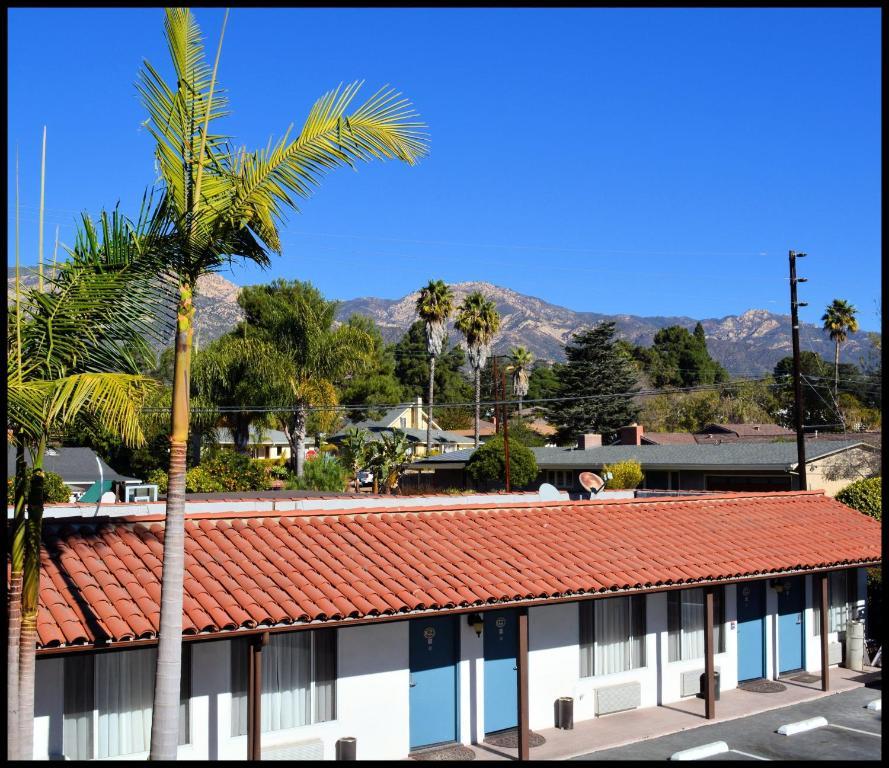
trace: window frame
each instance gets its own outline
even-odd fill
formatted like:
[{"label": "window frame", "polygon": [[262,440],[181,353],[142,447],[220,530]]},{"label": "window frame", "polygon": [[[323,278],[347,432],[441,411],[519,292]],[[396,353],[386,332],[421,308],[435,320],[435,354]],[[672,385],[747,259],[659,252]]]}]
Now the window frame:
[{"label": "window frame", "polygon": [[[667,639],[668,663],[695,661],[699,659],[705,659],[705,655],[692,658],[682,658],[681,632],[682,628],[682,596],[688,594],[696,589],[701,591],[705,598],[704,587],[696,587],[689,589],[680,589],[667,592]],[[725,585],[714,585],[714,656],[726,652],[725,611]],[[706,603],[704,603],[704,624],[706,624]],[[672,605],[678,603],[678,609]]]},{"label": "window frame", "polygon": [[[580,669],[579,675],[581,679],[588,679],[626,673],[647,668],[648,664],[647,641],[648,630],[647,623],[647,594],[617,596],[593,600],[579,601],[578,606],[579,629]],[[596,629],[598,624],[595,619],[596,605],[602,600],[624,601],[628,611],[627,624],[630,633],[623,642],[627,643],[638,638],[641,646],[641,663],[637,666],[632,666],[613,672],[597,673],[596,668],[596,655],[599,639]],[[634,617],[641,617],[641,627],[635,626]],[[638,634],[633,631],[642,629]]]}]

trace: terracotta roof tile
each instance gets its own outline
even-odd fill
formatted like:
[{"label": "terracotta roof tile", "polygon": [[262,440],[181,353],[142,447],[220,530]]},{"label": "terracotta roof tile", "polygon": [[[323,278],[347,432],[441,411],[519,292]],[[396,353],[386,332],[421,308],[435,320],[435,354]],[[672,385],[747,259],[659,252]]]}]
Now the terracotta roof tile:
[{"label": "terracotta roof tile", "polygon": [[[391,508],[306,513],[259,512],[230,518],[192,512],[186,522],[186,570],[183,625],[185,634],[334,619],[370,617],[411,611],[575,595],[880,561],[880,524],[817,492],[795,492],[582,502],[531,502],[509,506],[460,506]],[[79,519],[45,520],[38,633],[41,648],[157,637],[164,524],[131,518]]]}]

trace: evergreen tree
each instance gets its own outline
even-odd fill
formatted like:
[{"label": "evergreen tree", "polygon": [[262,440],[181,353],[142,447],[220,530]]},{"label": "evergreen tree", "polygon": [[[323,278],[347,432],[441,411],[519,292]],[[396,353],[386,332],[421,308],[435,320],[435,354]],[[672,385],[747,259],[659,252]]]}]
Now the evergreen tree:
[{"label": "evergreen tree", "polygon": [[538,362],[533,368],[529,376],[527,399],[531,401],[553,397],[558,389],[559,380],[558,371],[561,366],[557,363],[552,365],[540,362]]},{"label": "evergreen tree", "polygon": [[575,334],[565,348],[567,363],[558,369],[559,386],[555,396],[562,398],[587,398],[578,400],[563,400],[550,403],[545,410],[547,418],[558,429],[557,440],[562,445],[573,443],[579,435],[586,433],[601,433],[606,439],[611,437],[618,428],[637,420],[639,407],[628,394],[637,389],[637,378],[631,362],[615,347],[615,322],[604,322]]},{"label": "evergreen tree", "polygon": [[[401,386],[403,401],[414,400],[427,394],[429,374],[429,362],[425,323],[419,320],[412,324],[401,340],[394,344],[395,376]],[[437,405],[442,406],[447,403],[470,403],[473,398],[473,388],[461,369],[466,363],[464,350],[459,346],[455,346],[437,357],[435,369],[435,388]],[[463,429],[471,424],[472,407],[462,408],[439,407],[436,411],[435,420],[443,429]],[[448,349],[448,338],[443,342],[443,349]]]},{"label": "evergreen tree", "polygon": [[698,322],[692,334],[687,329],[677,325],[664,328],[655,333],[651,350],[637,352],[633,356],[641,361],[643,366],[655,387],[685,387],[722,382],[728,380],[727,372],[720,364],[711,358],[707,350],[705,334],[702,325]]},{"label": "evergreen tree", "polygon": [[354,422],[365,420],[374,420],[382,417],[384,409],[371,407],[377,405],[389,405],[402,402],[404,397],[401,385],[396,375],[396,367],[394,350],[395,345],[386,344],[373,320],[367,316],[355,314],[348,318],[346,325],[366,333],[370,339],[366,369],[355,373],[339,386],[339,401],[344,404],[354,404],[368,407],[358,407],[347,412],[348,418]]}]

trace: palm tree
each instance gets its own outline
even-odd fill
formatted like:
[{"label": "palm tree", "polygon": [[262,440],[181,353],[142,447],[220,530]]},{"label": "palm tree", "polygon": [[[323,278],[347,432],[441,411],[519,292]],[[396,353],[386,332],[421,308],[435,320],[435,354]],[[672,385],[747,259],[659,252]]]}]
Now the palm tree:
[{"label": "palm tree", "polygon": [[477,291],[467,295],[459,308],[454,327],[464,335],[470,364],[474,371],[475,377],[475,447],[479,447],[480,397],[480,384],[481,372],[490,353],[493,337],[499,328],[500,318],[493,301]]},{"label": "palm tree", "polygon": [[420,290],[416,303],[416,307],[419,318],[425,325],[427,348],[430,364],[428,392],[428,406],[426,448],[426,455],[431,454],[431,438],[435,359],[441,353],[446,336],[446,323],[453,309],[453,291],[441,280],[430,280],[428,284]]},{"label": "palm tree", "polygon": [[522,416],[522,398],[527,395],[529,386],[529,376],[534,358],[531,352],[527,350],[524,346],[519,346],[512,349],[507,370],[512,375],[513,381],[513,390],[519,401],[518,413],[520,419]]},{"label": "palm tree", "polygon": [[156,155],[168,216],[178,236],[178,247],[168,252],[165,265],[176,273],[179,296],[174,372],[169,481],[166,514],[159,637],[150,759],[175,759],[177,750],[184,554],[185,459],[188,430],[190,360],[194,328],[193,292],[198,278],[240,257],[264,266],[270,262],[269,252],[281,252],[278,224],[287,208],[298,210],[294,197],[308,198],[327,170],[360,162],[393,157],[412,165],[427,152],[426,135],[409,102],[391,89],[381,90],[347,116],[346,112],[362,84],[356,83],[326,93],[312,108],[298,136],[291,138],[289,129],[278,142],[256,152],[235,148],[210,125],[225,115],[225,101],[217,84],[216,77],[228,12],[225,17],[212,70],[205,57],[200,30],[189,9],[165,9],[165,32],[175,74],[171,85],[146,61],[137,87],[150,116],[146,127],[156,141]]},{"label": "palm tree", "polygon": [[849,333],[858,331],[859,327],[855,316],[857,312],[856,308],[845,300],[835,299],[826,309],[825,313],[822,317],[823,329],[828,332],[830,337],[835,343],[835,388],[834,395],[836,398],[838,387],[838,373],[840,344],[846,341]]},{"label": "palm tree", "polygon": [[[152,357],[147,339],[163,337],[163,324],[152,317],[165,314],[154,299],[164,294],[156,276],[147,272],[145,256],[157,234],[157,218],[142,218],[135,228],[116,213],[110,219],[103,213],[100,234],[86,215],[69,260],[45,279],[46,289],[28,290],[23,306],[16,284],[15,335],[8,327],[7,406],[8,434],[16,446],[16,493],[12,538],[8,643],[18,645],[17,685],[13,674],[8,696],[9,729],[15,733],[8,750],[18,758],[31,758],[33,746],[35,659],[43,505],[43,459],[48,440],[59,429],[80,418],[120,435],[128,446],[144,442],[139,411],[155,382],[139,373]],[[31,451],[33,473],[29,484],[24,481],[24,448]]]},{"label": "palm tree", "polygon": [[353,479],[355,492],[360,492],[358,475],[368,462],[370,453],[368,430],[356,428],[350,428],[346,432],[341,448],[343,462],[349,469]]}]

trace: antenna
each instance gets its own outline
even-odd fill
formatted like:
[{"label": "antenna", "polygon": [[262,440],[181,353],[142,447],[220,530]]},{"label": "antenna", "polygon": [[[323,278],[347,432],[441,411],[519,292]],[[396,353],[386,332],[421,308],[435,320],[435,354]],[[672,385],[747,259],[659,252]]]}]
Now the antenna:
[{"label": "antenna", "polygon": [[579,474],[578,479],[581,486],[589,493],[591,498],[603,490],[608,480],[612,479],[612,474],[608,472],[604,473],[604,478],[590,471],[584,471]]},{"label": "antenna", "polygon": [[558,489],[554,486],[548,483],[543,483],[539,488],[539,496],[541,501],[548,501],[561,500],[562,496]]}]

